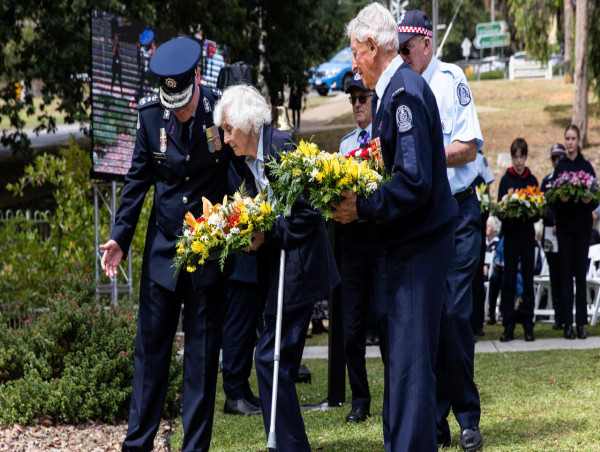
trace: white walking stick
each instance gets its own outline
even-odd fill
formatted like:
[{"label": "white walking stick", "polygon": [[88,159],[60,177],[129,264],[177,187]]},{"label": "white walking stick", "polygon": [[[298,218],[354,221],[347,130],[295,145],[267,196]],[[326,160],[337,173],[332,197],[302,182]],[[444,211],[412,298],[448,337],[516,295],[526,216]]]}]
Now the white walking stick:
[{"label": "white walking stick", "polygon": [[280,346],[282,322],[283,299],[284,285],[285,261],[285,250],[282,248],[280,256],[279,281],[278,292],[275,341],[274,350],[274,360],[273,379],[270,427],[267,444],[268,449],[273,450],[277,449],[276,433],[275,428],[278,385],[278,377],[280,357]]}]

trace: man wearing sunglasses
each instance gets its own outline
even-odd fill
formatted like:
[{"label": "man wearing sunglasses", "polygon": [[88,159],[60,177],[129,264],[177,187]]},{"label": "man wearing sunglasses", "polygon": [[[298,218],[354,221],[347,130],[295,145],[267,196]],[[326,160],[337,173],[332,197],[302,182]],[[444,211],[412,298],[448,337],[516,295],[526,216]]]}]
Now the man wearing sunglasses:
[{"label": "man wearing sunglasses", "polygon": [[474,381],[474,347],[475,341],[470,322],[473,304],[472,293],[472,282],[478,267],[481,233],[479,205],[473,184],[477,175],[476,154],[484,144],[470,89],[463,71],[456,65],[441,62],[433,55],[432,38],[432,24],[426,14],[417,9],[403,13],[398,23],[399,41],[399,53],[403,60],[424,78],[434,93],[439,110],[446,154],[447,174],[452,193],[459,205],[459,214],[455,227],[455,241],[454,252],[448,272],[436,371],[437,389],[437,413],[438,445],[450,447],[450,433],[447,417],[452,409],[461,429],[460,443],[464,451],[478,451],[484,443],[478,428],[481,414],[479,394]]},{"label": "man wearing sunglasses", "polygon": [[[373,222],[354,222],[340,225],[342,250],[341,267],[342,320],[344,344],[344,352],[352,396],[352,409],[346,418],[346,422],[355,423],[363,422],[370,414],[370,404],[371,400],[365,358],[367,337],[372,344],[377,336],[377,309],[382,303],[385,280],[384,255],[381,243],[378,239],[379,235],[379,226]],[[357,126],[351,133],[342,138],[339,151],[341,155],[346,156],[352,151],[358,148],[366,148],[371,140],[372,130],[372,113],[371,100],[374,92],[365,87],[359,74],[356,73],[345,92],[350,94],[350,100]]]}]

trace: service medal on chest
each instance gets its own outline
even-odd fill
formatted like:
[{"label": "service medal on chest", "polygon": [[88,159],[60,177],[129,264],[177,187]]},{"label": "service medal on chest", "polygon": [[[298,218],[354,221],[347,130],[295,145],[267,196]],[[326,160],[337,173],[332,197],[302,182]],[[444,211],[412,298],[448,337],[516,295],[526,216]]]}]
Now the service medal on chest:
[{"label": "service medal on chest", "polygon": [[165,153],[167,149],[167,138],[166,129],[161,127],[160,132],[160,148],[159,148],[161,153]]}]

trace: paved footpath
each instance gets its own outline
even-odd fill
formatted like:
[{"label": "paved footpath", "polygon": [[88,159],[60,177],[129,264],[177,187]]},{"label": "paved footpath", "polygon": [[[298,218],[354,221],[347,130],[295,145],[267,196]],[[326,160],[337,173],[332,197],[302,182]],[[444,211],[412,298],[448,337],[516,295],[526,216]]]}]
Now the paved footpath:
[{"label": "paved footpath", "polygon": [[[570,340],[557,338],[549,339],[538,339],[533,342],[526,342],[522,340],[515,340],[505,343],[497,341],[480,341],[476,343],[475,349],[475,353],[493,353],[520,352],[564,349],[589,349],[600,348],[600,337],[589,337],[585,340]],[[303,359],[311,359],[322,358],[327,359],[328,355],[328,346],[308,346],[304,348]],[[366,348],[366,358],[376,358],[380,357],[380,349],[376,346],[370,346]]]}]

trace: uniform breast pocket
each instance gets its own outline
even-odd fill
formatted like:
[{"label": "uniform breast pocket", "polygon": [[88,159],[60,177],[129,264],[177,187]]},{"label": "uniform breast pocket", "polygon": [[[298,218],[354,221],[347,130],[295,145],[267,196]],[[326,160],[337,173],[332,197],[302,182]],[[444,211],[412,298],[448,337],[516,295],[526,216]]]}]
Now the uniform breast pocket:
[{"label": "uniform breast pocket", "polygon": [[451,135],[453,128],[453,123],[452,118],[448,118],[444,119],[442,118],[441,124],[442,126],[442,130],[444,135]]},{"label": "uniform breast pocket", "polygon": [[161,153],[162,154],[155,153],[153,156],[153,169],[155,176],[156,180],[169,181],[172,177],[172,159],[170,155]]}]

